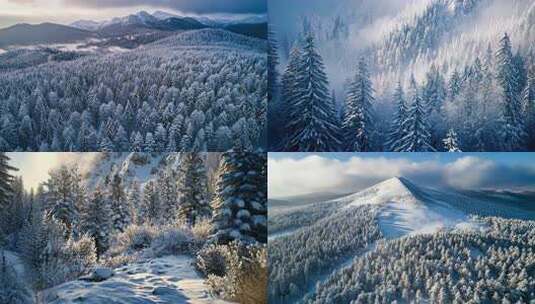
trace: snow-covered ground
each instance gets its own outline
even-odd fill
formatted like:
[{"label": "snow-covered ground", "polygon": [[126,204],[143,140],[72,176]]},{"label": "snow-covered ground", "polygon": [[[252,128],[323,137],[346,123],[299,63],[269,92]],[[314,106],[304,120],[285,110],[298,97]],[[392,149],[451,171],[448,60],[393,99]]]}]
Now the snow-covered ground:
[{"label": "snow-covered ground", "polygon": [[436,232],[441,229],[452,227],[469,221],[469,215],[443,204],[428,204],[419,199],[418,196],[420,189],[415,189],[415,186],[402,178],[392,178],[355,194],[339,199],[348,203],[344,208],[349,208],[369,204],[382,206],[378,218],[382,233],[388,238],[395,238],[411,234],[432,233]]},{"label": "snow-covered ground", "polygon": [[166,257],[151,259],[115,269],[114,276],[102,282],[90,282],[79,280],[65,283],[45,291],[42,296],[45,303],[60,304],[77,303],[100,304],[138,304],[145,303],[194,304],[215,303],[223,304],[228,302],[214,298],[209,294],[207,285],[194,269],[192,257],[184,256],[166,256]]}]

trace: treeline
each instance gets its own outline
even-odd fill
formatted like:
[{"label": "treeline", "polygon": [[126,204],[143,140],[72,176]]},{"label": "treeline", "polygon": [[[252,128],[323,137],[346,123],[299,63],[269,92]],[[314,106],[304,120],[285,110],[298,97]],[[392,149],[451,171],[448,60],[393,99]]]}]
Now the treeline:
[{"label": "treeline", "polygon": [[[272,99],[269,111],[274,124],[270,124],[270,144],[274,150],[289,151],[384,151],[407,152],[446,151],[519,151],[535,149],[535,62],[533,54],[514,53],[509,36],[505,33],[495,51],[489,46],[484,58],[477,58],[462,70],[456,70],[450,75],[444,75],[445,67],[431,67],[422,83],[417,83],[412,75],[408,82],[408,88],[401,80],[385,103],[393,106],[393,111],[377,100],[366,58],[359,61],[355,75],[347,84],[345,101],[339,110],[334,91],[330,91],[322,58],[318,52],[312,35],[304,35],[305,39],[298,40],[290,52],[288,63],[280,80],[280,87],[274,82],[275,89],[279,89],[279,96]],[[270,38],[271,49],[276,49],[276,40]],[[279,63],[272,50],[273,64]],[[385,112],[393,112],[392,117],[384,117]]]}]

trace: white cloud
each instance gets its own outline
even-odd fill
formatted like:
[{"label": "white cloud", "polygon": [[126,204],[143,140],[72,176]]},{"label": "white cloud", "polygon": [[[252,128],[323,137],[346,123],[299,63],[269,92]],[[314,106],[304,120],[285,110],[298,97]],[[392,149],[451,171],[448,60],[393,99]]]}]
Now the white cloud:
[{"label": "white cloud", "polygon": [[510,167],[498,164],[490,160],[471,156],[464,156],[447,163],[440,162],[436,160],[416,161],[404,158],[366,157],[355,156],[343,161],[325,157],[320,154],[312,154],[307,157],[299,159],[285,158],[269,158],[268,165],[269,198],[278,198],[321,192],[340,193],[357,192],[385,179],[397,176],[402,176],[410,179],[419,184],[431,186],[447,186],[457,188],[473,189],[495,187],[532,187],[535,183],[535,171],[525,167]]}]

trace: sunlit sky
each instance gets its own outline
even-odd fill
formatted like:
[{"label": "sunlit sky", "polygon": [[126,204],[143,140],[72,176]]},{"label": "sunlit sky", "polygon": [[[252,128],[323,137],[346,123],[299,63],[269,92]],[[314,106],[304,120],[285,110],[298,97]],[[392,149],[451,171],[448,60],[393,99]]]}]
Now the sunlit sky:
[{"label": "sunlit sky", "polygon": [[441,186],[471,189],[535,190],[535,153],[358,153],[270,153],[268,162],[269,198],[281,198],[322,192],[341,193],[357,192],[389,178],[399,176],[406,177],[419,184],[430,186]]},{"label": "sunlit sky", "polygon": [[19,23],[29,23],[33,24],[47,22],[66,24],[83,19],[98,21],[108,20],[114,17],[122,17],[143,10],[151,13],[158,10],[184,15],[234,16],[238,14],[250,15],[255,14],[265,14],[267,10],[266,0],[149,0],[0,0],[0,29]]},{"label": "sunlit sky", "polygon": [[90,163],[98,153],[6,153],[11,159],[10,164],[20,170],[14,174],[23,177],[24,186],[28,190],[32,188],[36,189],[38,185],[48,179],[48,174],[50,170],[58,167],[63,164],[70,164],[75,163],[82,169]]}]

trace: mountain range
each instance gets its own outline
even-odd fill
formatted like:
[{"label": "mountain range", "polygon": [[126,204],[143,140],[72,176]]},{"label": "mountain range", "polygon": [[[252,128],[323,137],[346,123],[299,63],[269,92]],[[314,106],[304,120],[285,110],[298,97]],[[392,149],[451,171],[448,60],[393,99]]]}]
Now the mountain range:
[{"label": "mountain range", "polygon": [[177,32],[207,28],[221,28],[232,32],[263,39],[267,37],[267,23],[264,17],[250,17],[240,20],[225,20],[209,19],[205,17],[194,18],[190,17],[184,17],[159,11],[152,14],[142,11],[135,14],[102,22],[98,22],[91,20],[80,20],[67,25],[63,25],[51,23],[44,23],[35,25],[25,24],[18,24],[0,30],[0,48],[6,48],[16,46],[25,46],[45,44],[52,44],[71,43],[83,41],[93,38],[99,40],[105,40],[117,42],[124,39],[135,40],[141,37],[150,42]]}]

